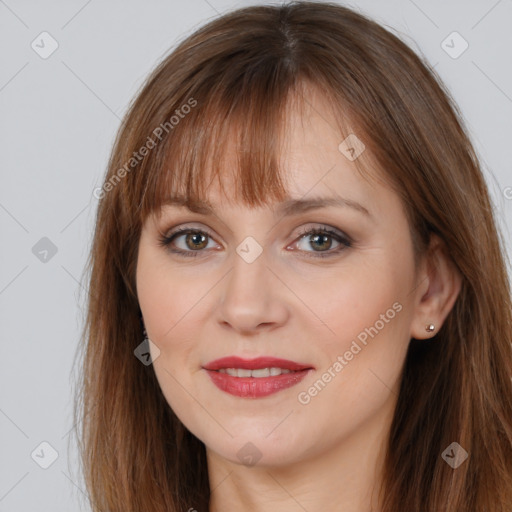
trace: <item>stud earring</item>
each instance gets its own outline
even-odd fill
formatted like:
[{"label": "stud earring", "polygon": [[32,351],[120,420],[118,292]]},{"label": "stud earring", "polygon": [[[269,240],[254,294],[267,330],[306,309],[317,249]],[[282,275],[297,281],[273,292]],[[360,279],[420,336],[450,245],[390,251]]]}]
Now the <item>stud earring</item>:
[{"label": "stud earring", "polygon": [[435,330],[435,326],[434,324],[430,324],[425,327],[425,328],[427,332],[433,332]]}]

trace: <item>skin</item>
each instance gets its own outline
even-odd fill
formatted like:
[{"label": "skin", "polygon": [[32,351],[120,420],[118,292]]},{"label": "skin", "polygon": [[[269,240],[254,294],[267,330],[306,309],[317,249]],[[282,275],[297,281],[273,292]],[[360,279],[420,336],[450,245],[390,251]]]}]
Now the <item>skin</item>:
[{"label": "skin", "polygon": [[[211,490],[210,511],[233,510],[264,511],[328,510],[350,512],[365,512],[378,509],[377,487],[380,482],[385,443],[395,407],[400,376],[410,338],[426,339],[432,336],[424,327],[432,322],[438,331],[454,303],[461,283],[439,240],[432,238],[431,253],[415,268],[408,222],[398,195],[383,183],[365,180],[355,172],[355,164],[337,149],[341,141],[329,106],[312,90],[304,118],[292,109],[282,162],[289,179],[288,191],[291,198],[340,196],[360,203],[370,212],[368,216],[353,208],[332,206],[287,217],[276,215],[273,206],[252,209],[225,199],[216,186],[209,189],[209,199],[215,207],[215,215],[196,214],[177,206],[164,206],[160,216],[148,217],[141,234],[137,267],[137,286],[139,301],[148,335],[161,352],[152,364],[166,400],[187,428],[206,445]],[[260,399],[234,397],[216,388],[201,365],[230,354],[248,358],[269,355],[311,365],[315,368],[300,384]],[[358,335],[381,319],[397,302],[401,307],[361,349],[307,404],[299,402],[298,395],[308,391],[347,352]],[[201,253],[195,258],[172,254],[158,243],[160,235],[184,225],[212,233],[205,243],[183,235],[174,240],[174,247],[191,252],[199,244]],[[302,235],[300,229],[331,227],[354,240],[351,247],[343,247],[334,237],[315,242],[315,235]],[[237,254],[236,247],[250,235],[264,250],[251,264]],[[250,441],[261,456],[255,465],[244,466],[236,453]],[[331,251],[331,258],[314,256]]]}]

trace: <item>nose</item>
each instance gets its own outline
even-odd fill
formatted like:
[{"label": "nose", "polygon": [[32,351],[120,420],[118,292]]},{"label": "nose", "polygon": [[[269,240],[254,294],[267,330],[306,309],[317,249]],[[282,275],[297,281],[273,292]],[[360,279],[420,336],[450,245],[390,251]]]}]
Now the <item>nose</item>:
[{"label": "nose", "polygon": [[285,296],[290,293],[288,289],[268,265],[265,250],[257,259],[249,263],[235,253],[233,267],[223,281],[223,286],[218,311],[218,318],[223,327],[229,327],[240,334],[253,335],[263,330],[271,330],[284,324],[289,316],[289,305]]}]

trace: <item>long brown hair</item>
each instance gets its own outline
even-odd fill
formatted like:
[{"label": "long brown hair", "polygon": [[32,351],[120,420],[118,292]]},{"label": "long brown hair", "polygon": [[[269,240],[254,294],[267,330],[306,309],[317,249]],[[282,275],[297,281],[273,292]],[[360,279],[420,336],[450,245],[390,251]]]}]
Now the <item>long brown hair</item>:
[{"label": "long brown hair", "polygon": [[[189,205],[205,197],[208,168],[217,177],[227,173],[222,161],[227,142],[236,144],[239,166],[232,171],[239,200],[252,207],[285,197],[278,162],[285,108],[292,95],[307,103],[306,83],[319,89],[331,102],[343,137],[354,132],[367,148],[356,162],[361,173],[372,158],[398,193],[406,209],[417,254],[423,254],[433,232],[442,239],[463,281],[456,303],[433,342],[411,341],[389,439],[381,497],[382,512],[510,512],[512,505],[512,347],[511,296],[505,261],[504,245],[498,232],[486,184],[459,110],[434,70],[395,35],[360,13],[334,3],[294,2],[277,6],[250,6],[217,18],[188,37],[155,69],[133,102],[120,127],[103,187],[94,192],[99,201],[94,239],[86,270],[89,286],[86,326],[81,344],[82,370],[75,411],[83,471],[94,512],[146,512],[207,511],[210,494],[204,444],[192,435],[176,417],[163,396],[151,366],[143,365],[133,352],[143,340],[135,280],[138,244],[143,222],[151,212],[157,211],[169,193],[180,191]],[[441,458],[443,451],[455,440],[470,454],[468,459],[455,470]]]}]

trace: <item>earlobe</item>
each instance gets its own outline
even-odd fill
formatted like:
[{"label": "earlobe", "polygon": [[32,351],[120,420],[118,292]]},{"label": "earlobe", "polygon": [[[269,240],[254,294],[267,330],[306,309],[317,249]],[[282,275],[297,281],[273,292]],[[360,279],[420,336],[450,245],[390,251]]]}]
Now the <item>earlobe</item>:
[{"label": "earlobe", "polygon": [[419,276],[420,282],[425,281],[424,286],[418,286],[417,300],[411,326],[410,338],[421,339],[431,338],[440,331],[442,325],[454,305],[460,291],[462,280],[460,273],[447,253],[445,243],[436,235],[432,234],[428,251],[425,257],[423,274]]}]

